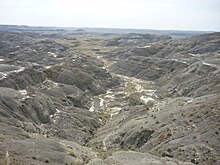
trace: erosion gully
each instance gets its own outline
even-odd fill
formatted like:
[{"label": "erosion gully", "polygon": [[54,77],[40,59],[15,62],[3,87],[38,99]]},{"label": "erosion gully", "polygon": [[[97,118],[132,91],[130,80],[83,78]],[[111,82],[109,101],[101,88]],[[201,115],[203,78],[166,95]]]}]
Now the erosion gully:
[{"label": "erosion gully", "polygon": [[[142,80],[132,77],[125,76],[113,73],[111,73],[112,75],[118,77],[122,81],[121,85],[115,88],[107,90],[107,92],[103,94],[96,96],[93,97],[93,100],[92,105],[89,111],[94,112],[102,112],[108,115],[110,120],[121,111],[126,110],[130,105],[130,100],[132,97],[139,102],[144,105],[153,106],[157,99],[157,97],[155,93],[156,90],[154,88],[154,83],[150,81],[146,81]],[[104,66],[103,69],[105,69],[110,72],[111,72],[109,69],[114,62],[115,61],[109,61],[105,59],[100,56],[97,57],[104,62]],[[105,124],[105,122],[102,123]]]}]

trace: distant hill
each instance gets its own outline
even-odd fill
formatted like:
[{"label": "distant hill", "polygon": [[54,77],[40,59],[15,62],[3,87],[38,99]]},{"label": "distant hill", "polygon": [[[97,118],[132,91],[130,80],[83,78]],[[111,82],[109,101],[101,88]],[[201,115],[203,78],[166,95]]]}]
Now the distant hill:
[{"label": "distant hill", "polygon": [[163,30],[143,29],[132,29],[112,28],[96,28],[84,27],[80,28],[74,27],[44,27],[36,26],[16,25],[0,25],[0,30],[6,30],[12,32],[17,32],[21,31],[28,32],[51,32],[49,33],[56,32],[67,32],[72,31],[77,32],[94,33],[113,34],[119,34],[138,33],[146,33],[162,35],[169,35],[173,37],[186,37],[204,34],[211,33],[214,31],[191,31],[171,30]]}]

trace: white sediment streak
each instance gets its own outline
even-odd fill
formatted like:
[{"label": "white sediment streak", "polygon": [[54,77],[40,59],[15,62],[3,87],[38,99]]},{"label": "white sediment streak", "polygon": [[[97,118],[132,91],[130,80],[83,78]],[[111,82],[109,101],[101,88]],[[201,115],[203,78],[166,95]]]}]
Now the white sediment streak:
[{"label": "white sediment streak", "polygon": [[[25,70],[25,67],[21,67],[19,70],[15,70],[14,72],[16,73],[21,72]],[[13,72],[13,71],[12,71],[12,72]]]},{"label": "white sediment streak", "polygon": [[56,123],[56,119],[60,119],[59,118],[58,114],[62,112],[61,111],[57,109],[56,108],[56,112],[52,115],[50,115],[50,118],[54,120],[51,120],[55,123]]},{"label": "white sediment streak", "polygon": [[8,74],[14,73],[18,73],[24,71],[25,69],[25,67],[21,67],[20,69],[16,70],[9,71],[5,72],[0,72],[0,73],[4,75],[1,79],[6,78]]},{"label": "white sediment streak", "polygon": [[144,46],[144,48],[148,48],[152,46],[151,45],[148,45]]},{"label": "white sediment streak", "polygon": [[110,116],[111,118],[119,113],[122,109],[121,107],[112,107],[114,108],[110,108]]},{"label": "white sediment streak", "polygon": [[170,59],[173,61],[175,61],[181,63],[187,64],[187,62],[182,60],[174,59]]},{"label": "white sediment streak", "polygon": [[11,73],[17,73],[21,72],[25,70],[25,67],[21,67],[21,68],[17,70],[13,70],[8,72],[6,72],[10,74]]},{"label": "white sediment streak", "polygon": [[19,90],[19,93],[26,96],[27,95],[27,91],[25,90]]},{"label": "white sediment streak", "polygon": [[107,150],[107,146],[106,143],[107,139],[112,135],[110,134],[108,135],[104,138],[102,142],[103,144],[103,150],[107,151],[105,150]]},{"label": "white sediment streak", "polygon": [[59,86],[59,83],[49,80],[46,80],[44,84],[47,88],[47,90],[49,90],[55,88]]},{"label": "white sediment streak", "polygon": [[53,66],[45,66],[46,69],[48,69],[52,67]]},{"label": "white sediment streak", "polygon": [[191,99],[187,100],[184,105],[185,105],[189,104],[193,102],[193,101],[192,97]]},{"label": "white sediment streak", "polygon": [[2,72],[0,72],[2,74],[2,78],[1,76],[0,80],[7,78],[7,74]]},{"label": "white sediment streak", "polygon": [[56,109],[56,113],[60,113],[61,111],[58,109]]},{"label": "white sediment streak", "polygon": [[56,54],[52,52],[48,52],[48,54],[53,56],[55,58],[59,55],[56,55]]},{"label": "white sediment streak", "polygon": [[7,150],[5,157],[6,155],[6,164],[9,165],[10,165],[10,161],[9,152]]},{"label": "white sediment streak", "polygon": [[145,90],[144,92],[148,93],[146,94],[150,96],[155,96],[156,98],[155,91],[157,90]]},{"label": "white sediment streak", "polygon": [[100,97],[99,100],[100,98],[100,107],[103,107],[104,105],[104,99]]},{"label": "white sediment streak", "polygon": [[112,94],[113,93],[112,90],[107,90],[106,94]]},{"label": "white sediment streak", "polygon": [[149,89],[147,90],[146,91],[146,92],[153,93],[157,90]]},{"label": "white sediment streak", "polygon": [[147,45],[142,47],[138,46],[136,47],[138,48],[148,48],[153,47],[151,45]]},{"label": "white sediment streak", "polygon": [[95,108],[94,106],[94,102],[93,100],[92,105],[89,110],[90,112],[94,112]]},{"label": "white sediment streak", "polygon": [[103,150],[106,151],[107,149],[106,144],[105,140],[106,142],[107,137],[102,141],[103,143]]},{"label": "white sediment streak", "polygon": [[28,94],[29,93],[25,90],[19,90],[19,93],[24,96],[22,99],[23,100],[25,100],[31,98]]},{"label": "white sediment streak", "polygon": [[140,99],[144,101],[146,103],[151,102],[149,101],[154,101],[154,99],[150,97],[145,96],[141,96]]},{"label": "white sediment streak", "polygon": [[115,98],[114,95],[105,95],[104,98],[110,99],[114,99]]},{"label": "white sediment streak", "polygon": [[188,54],[194,57],[199,56],[196,54],[190,53]]},{"label": "white sediment streak", "polygon": [[135,89],[140,92],[144,90],[142,86],[139,84],[135,83]]},{"label": "white sediment streak", "polygon": [[[204,62],[202,62],[203,65],[212,66],[210,67],[215,67],[215,68],[219,66],[217,66],[217,65]],[[220,68],[220,65],[219,67]]]}]

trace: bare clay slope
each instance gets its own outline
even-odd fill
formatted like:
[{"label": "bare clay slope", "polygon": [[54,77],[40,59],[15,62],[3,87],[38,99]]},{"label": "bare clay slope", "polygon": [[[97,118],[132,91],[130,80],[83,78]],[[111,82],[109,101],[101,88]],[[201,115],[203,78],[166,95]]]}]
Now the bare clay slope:
[{"label": "bare clay slope", "polygon": [[60,33],[55,39],[49,35],[36,34],[30,33],[12,33],[6,32],[0,32],[0,54],[1,58],[0,65],[0,133],[0,137],[1,141],[0,146],[0,163],[21,164],[69,164],[77,162],[82,164],[97,155],[87,148],[83,147],[96,129],[100,126],[100,122],[96,116],[87,110],[91,107],[91,100],[92,96],[103,93],[109,88],[118,84],[118,80],[114,78],[102,68],[103,64],[100,60],[90,57],[83,56],[75,52],[68,46],[68,42],[75,42],[74,38],[69,41],[65,41]]},{"label": "bare clay slope", "polygon": [[171,37],[146,34],[135,34],[107,36],[100,34],[81,34],[77,32],[54,31],[48,34],[48,30],[42,33],[16,32],[2,31],[0,37],[0,164],[23,164],[88,164],[92,165],[103,164],[115,165],[136,164],[144,165],[169,164],[219,164],[220,153],[219,138],[219,109],[220,105],[219,66],[219,33],[209,34],[182,39],[172,39]]},{"label": "bare clay slope", "polygon": [[[98,142],[100,137],[108,135],[106,142],[109,147],[114,146],[122,148],[131,148],[138,149],[143,152],[147,152],[166,157],[170,157],[185,161],[190,161],[195,164],[220,164],[220,158],[219,134],[220,128],[220,111],[219,107],[220,99],[220,81],[219,77],[220,73],[220,57],[219,53],[220,33],[214,33],[183,39],[176,39],[166,38],[166,40],[152,40],[151,35],[147,41],[146,36],[139,34],[135,34],[137,41],[134,42],[133,36],[117,39],[119,47],[118,49],[108,54],[107,59],[114,62],[110,70],[115,73],[155,82],[156,94],[158,98],[155,102],[153,107],[141,105],[130,107],[128,111],[122,111],[104,127],[100,129],[94,143]],[[132,46],[127,47],[125,46],[132,41]],[[113,132],[105,131],[112,127]]]}]

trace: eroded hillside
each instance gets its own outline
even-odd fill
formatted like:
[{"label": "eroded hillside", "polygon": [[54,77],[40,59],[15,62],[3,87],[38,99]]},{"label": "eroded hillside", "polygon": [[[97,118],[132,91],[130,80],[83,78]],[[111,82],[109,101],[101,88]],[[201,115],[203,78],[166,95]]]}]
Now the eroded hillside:
[{"label": "eroded hillside", "polygon": [[171,164],[220,164],[220,76],[220,34],[216,33],[179,39],[174,39],[169,36],[162,36],[147,34],[129,34],[125,35],[67,32],[39,33],[0,31],[0,163],[5,164],[70,164],[111,165],[138,164],[142,165]]}]

